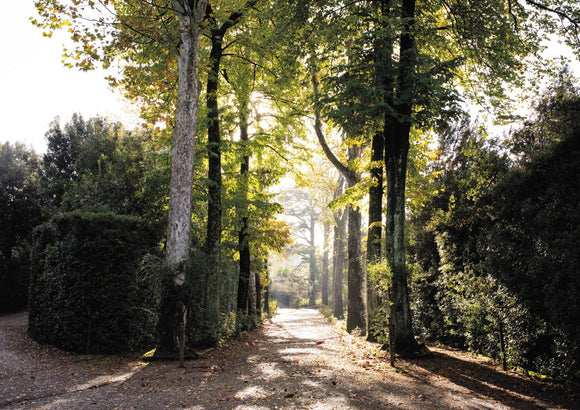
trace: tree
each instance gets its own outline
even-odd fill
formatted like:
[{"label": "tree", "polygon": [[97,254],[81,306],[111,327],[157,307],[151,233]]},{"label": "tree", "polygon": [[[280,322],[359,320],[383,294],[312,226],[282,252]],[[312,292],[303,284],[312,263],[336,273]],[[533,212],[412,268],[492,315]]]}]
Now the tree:
[{"label": "tree", "polygon": [[530,161],[537,154],[551,148],[553,144],[564,139],[568,136],[576,133],[580,124],[575,120],[580,114],[578,104],[578,98],[580,90],[570,72],[569,67],[564,66],[556,78],[538,98],[533,104],[533,116],[524,122],[524,126],[517,130],[506,143],[517,161],[523,165]]},{"label": "tree", "polygon": [[[172,145],[172,167],[169,198],[168,226],[166,250],[168,262],[176,267],[187,260],[190,251],[191,207],[192,186],[197,122],[198,105],[200,90],[198,75],[198,64],[199,46],[202,24],[206,12],[207,0],[172,0],[172,6],[179,22],[179,29],[180,35],[178,57],[178,85]],[[176,286],[182,286],[185,282],[185,274],[182,268],[177,268],[173,281]],[[171,345],[175,350],[175,342],[171,341]]]},{"label": "tree", "polygon": [[319,280],[316,241],[317,226],[319,222],[320,208],[311,194],[303,187],[295,187],[292,189],[285,189],[285,198],[283,203],[286,215],[290,218],[289,224],[294,228],[294,235],[297,239],[293,248],[293,252],[301,257],[302,261],[301,264],[307,265],[308,285],[308,306],[315,306],[317,297]]},{"label": "tree", "polygon": [[2,227],[0,235],[0,313],[25,307],[28,299],[28,275],[30,267],[30,255],[32,231],[35,225],[42,221],[41,208],[39,159],[36,154],[19,143],[12,145],[7,142],[0,145],[0,223]]},{"label": "tree", "polygon": [[[347,211],[336,208],[333,214],[334,223],[333,234],[333,273],[332,277],[333,311],[333,315],[338,319],[344,319],[343,294],[343,286],[344,264],[346,260],[346,244],[347,230],[346,228],[348,215]],[[344,177],[340,176],[333,200],[337,200],[344,192]]]},{"label": "tree", "polygon": [[62,200],[67,185],[73,183],[78,177],[78,173],[76,169],[76,161],[78,157],[78,142],[74,124],[79,125],[80,119],[78,115],[73,115],[71,126],[63,132],[60,127],[59,118],[55,119],[50,125],[50,129],[45,135],[47,142],[47,151],[43,156],[42,160],[43,164],[43,183],[44,195],[48,204],[55,207],[59,206]]},{"label": "tree", "polygon": [[[361,260],[361,214],[356,205],[351,203],[348,207],[348,235],[347,239],[348,249],[347,261],[348,265],[347,331],[351,332],[358,329],[362,334],[366,334],[367,328],[366,293],[366,277]],[[315,107],[315,122],[314,127],[319,142],[327,158],[345,178],[347,183],[347,189],[354,189],[360,180],[360,176],[357,172],[354,165],[361,154],[361,147],[356,145],[348,147],[348,165],[344,165],[335,155],[328,145],[323,131],[319,108]],[[318,96],[318,82],[316,71],[312,76],[313,91],[316,99]]]},{"label": "tree", "polygon": [[42,191],[46,214],[79,210],[97,212],[114,212],[120,214],[145,217],[155,228],[161,238],[165,229],[166,217],[163,211],[168,183],[168,164],[151,144],[151,132],[144,130],[127,131],[120,123],[113,122],[101,117],[96,117],[85,120],[80,114],[74,114],[71,120],[61,129],[58,119],[54,120],[46,134],[48,148],[42,159]]},{"label": "tree", "polygon": [[321,301],[324,306],[329,306],[329,252],[330,232],[331,224],[329,220],[324,220],[323,225],[323,251],[322,255],[321,276]]}]

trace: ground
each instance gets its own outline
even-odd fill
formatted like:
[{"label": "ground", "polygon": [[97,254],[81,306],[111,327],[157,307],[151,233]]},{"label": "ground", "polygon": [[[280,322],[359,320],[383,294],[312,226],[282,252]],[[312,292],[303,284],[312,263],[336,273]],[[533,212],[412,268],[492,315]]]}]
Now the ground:
[{"label": "ground", "polygon": [[315,309],[281,309],[278,315],[258,328],[197,360],[186,362],[183,369],[175,362],[144,362],[126,357],[85,356],[67,353],[33,342],[26,334],[26,313],[0,316],[0,408],[17,409],[151,409],[174,408],[209,409],[487,409],[580,408],[578,396],[569,389],[523,376],[513,372],[503,372],[491,361],[465,353],[431,346],[434,358],[418,360],[397,360],[395,369],[389,365],[388,358],[377,346],[345,333],[327,322]]}]

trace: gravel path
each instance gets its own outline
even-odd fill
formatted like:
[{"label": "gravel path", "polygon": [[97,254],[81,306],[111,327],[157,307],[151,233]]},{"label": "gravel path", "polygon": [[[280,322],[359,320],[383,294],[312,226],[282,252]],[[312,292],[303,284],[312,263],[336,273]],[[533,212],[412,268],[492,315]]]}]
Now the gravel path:
[{"label": "gravel path", "polygon": [[486,409],[580,408],[577,397],[568,391],[512,373],[501,372],[490,362],[467,354],[434,348],[435,357],[431,359],[397,362],[397,368],[391,368],[383,354],[377,347],[338,330],[321,317],[316,310],[281,309],[278,315],[257,329],[198,360],[186,362],[185,368],[179,368],[176,362],[154,362],[148,364],[128,358],[81,356],[38,345],[25,336],[25,315],[0,316],[0,408],[17,409],[150,409],[173,408],[211,409]]}]

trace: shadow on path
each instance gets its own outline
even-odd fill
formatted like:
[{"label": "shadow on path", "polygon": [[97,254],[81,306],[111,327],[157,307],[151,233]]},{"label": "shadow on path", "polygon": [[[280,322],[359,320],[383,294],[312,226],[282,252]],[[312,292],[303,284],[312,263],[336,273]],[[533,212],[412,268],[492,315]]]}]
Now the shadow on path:
[{"label": "shadow on path", "polygon": [[[456,352],[436,348],[432,348],[435,357],[429,360],[415,360],[413,365],[436,377],[444,379],[456,385],[470,390],[480,397],[492,398],[509,408],[518,409],[543,408],[580,408],[577,395],[563,388],[512,372],[506,372],[499,370],[499,366],[486,359],[476,357],[464,352]],[[425,378],[424,372],[419,372],[419,378]]]},{"label": "shadow on path", "polygon": [[[397,370],[388,366],[388,360],[374,354],[379,351],[376,346],[339,331],[323,319],[316,310],[281,309],[278,315],[263,325],[198,360],[187,362],[184,369],[174,362],[135,363],[126,358],[100,358],[69,355],[52,348],[36,345],[26,337],[26,333],[8,329],[11,335],[24,338],[18,341],[7,339],[0,319],[0,346],[24,364],[21,372],[15,374],[13,366],[0,375],[0,408],[89,409],[156,409],[160,408],[227,409],[427,409],[435,408],[470,409],[578,408],[578,403],[553,386],[498,371],[482,360],[469,355],[435,348],[435,356],[432,360],[400,361]],[[19,343],[30,344],[28,349],[16,348]],[[99,363],[104,360],[109,360],[104,366]]]}]

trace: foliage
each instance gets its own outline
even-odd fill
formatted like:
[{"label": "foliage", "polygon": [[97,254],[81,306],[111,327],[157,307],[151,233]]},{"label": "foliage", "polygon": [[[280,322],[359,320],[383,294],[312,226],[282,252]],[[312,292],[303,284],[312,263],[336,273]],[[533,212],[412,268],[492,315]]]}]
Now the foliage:
[{"label": "foliage", "polygon": [[76,211],[59,215],[35,230],[33,265],[30,283],[30,313],[29,332],[36,339],[68,350],[87,353],[103,353],[120,352],[150,346],[155,340],[155,327],[157,320],[158,279],[146,269],[139,269],[144,256],[156,246],[155,238],[147,224],[140,218],[109,213],[93,213]]},{"label": "foliage", "polygon": [[12,145],[8,142],[0,145],[0,292],[0,312],[4,312],[25,307],[27,302],[28,277],[32,230],[42,219],[41,212],[39,176],[39,159],[36,154],[20,144]]},{"label": "foliage", "polygon": [[516,161],[526,165],[538,152],[542,152],[551,147],[554,143],[562,140],[569,136],[580,132],[580,123],[577,119],[580,115],[580,105],[579,101],[580,89],[575,83],[575,79],[570,72],[569,67],[565,66],[560,70],[557,78],[533,102],[533,114],[520,129],[516,130],[506,144]]},{"label": "foliage", "polygon": [[479,239],[478,248],[487,250],[487,258],[480,263],[481,269],[490,271],[503,283],[529,312],[532,319],[532,336],[522,354],[523,367],[558,376],[578,378],[580,374],[580,352],[578,348],[580,340],[580,311],[576,305],[577,294],[580,289],[580,281],[577,274],[580,268],[577,246],[580,236],[580,184],[576,176],[580,170],[580,133],[576,132],[532,160],[527,167],[509,174],[485,201],[504,204],[492,210],[490,217],[496,221],[488,232]]},{"label": "foliage", "polygon": [[164,209],[168,182],[168,160],[162,152],[155,149],[151,142],[151,134],[141,131],[127,132],[120,123],[113,123],[101,117],[96,117],[86,120],[76,113],[62,131],[58,118],[53,122],[47,135],[48,149],[43,158],[43,194],[52,210],[69,211],[78,210],[104,212],[143,216],[159,230],[164,229],[165,223]]},{"label": "foliage", "polygon": [[[414,299],[414,324],[423,337],[479,352],[498,358],[504,354],[509,364],[560,378],[577,379],[579,375],[579,313],[575,301],[580,285],[577,274],[580,264],[577,257],[577,243],[580,238],[579,182],[576,176],[580,170],[580,137],[577,117],[567,116],[568,110],[576,111],[580,99],[572,92],[564,102],[561,92],[545,97],[537,107],[551,106],[553,111],[540,111],[536,120],[515,133],[512,147],[519,146],[523,136],[536,135],[535,141],[544,141],[534,149],[521,152],[516,165],[500,154],[497,147],[487,143],[471,128],[465,125],[444,137],[440,160],[432,166],[432,172],[439,172],[432,197],[423,208],[414,212],[412,223],[414,233],[411,249],[415,264],[412,283]],[[500,337],[504,339],[505,351],[501,349]]]},{"label": "foliage", "polygon": [[369,323],[371,324],[368,331],[372,338],[378,342],[384,344],[388,343],[388,331],[390,312],[390,306],[388,302],[389,298],[389,290],[392,274],[390,267],[386,261],[382,260],[373,264],[367,265],[367,274],[370,281],[375,284],[375,290],[378,300],[381,301],[373,312],[374,317]]}]

